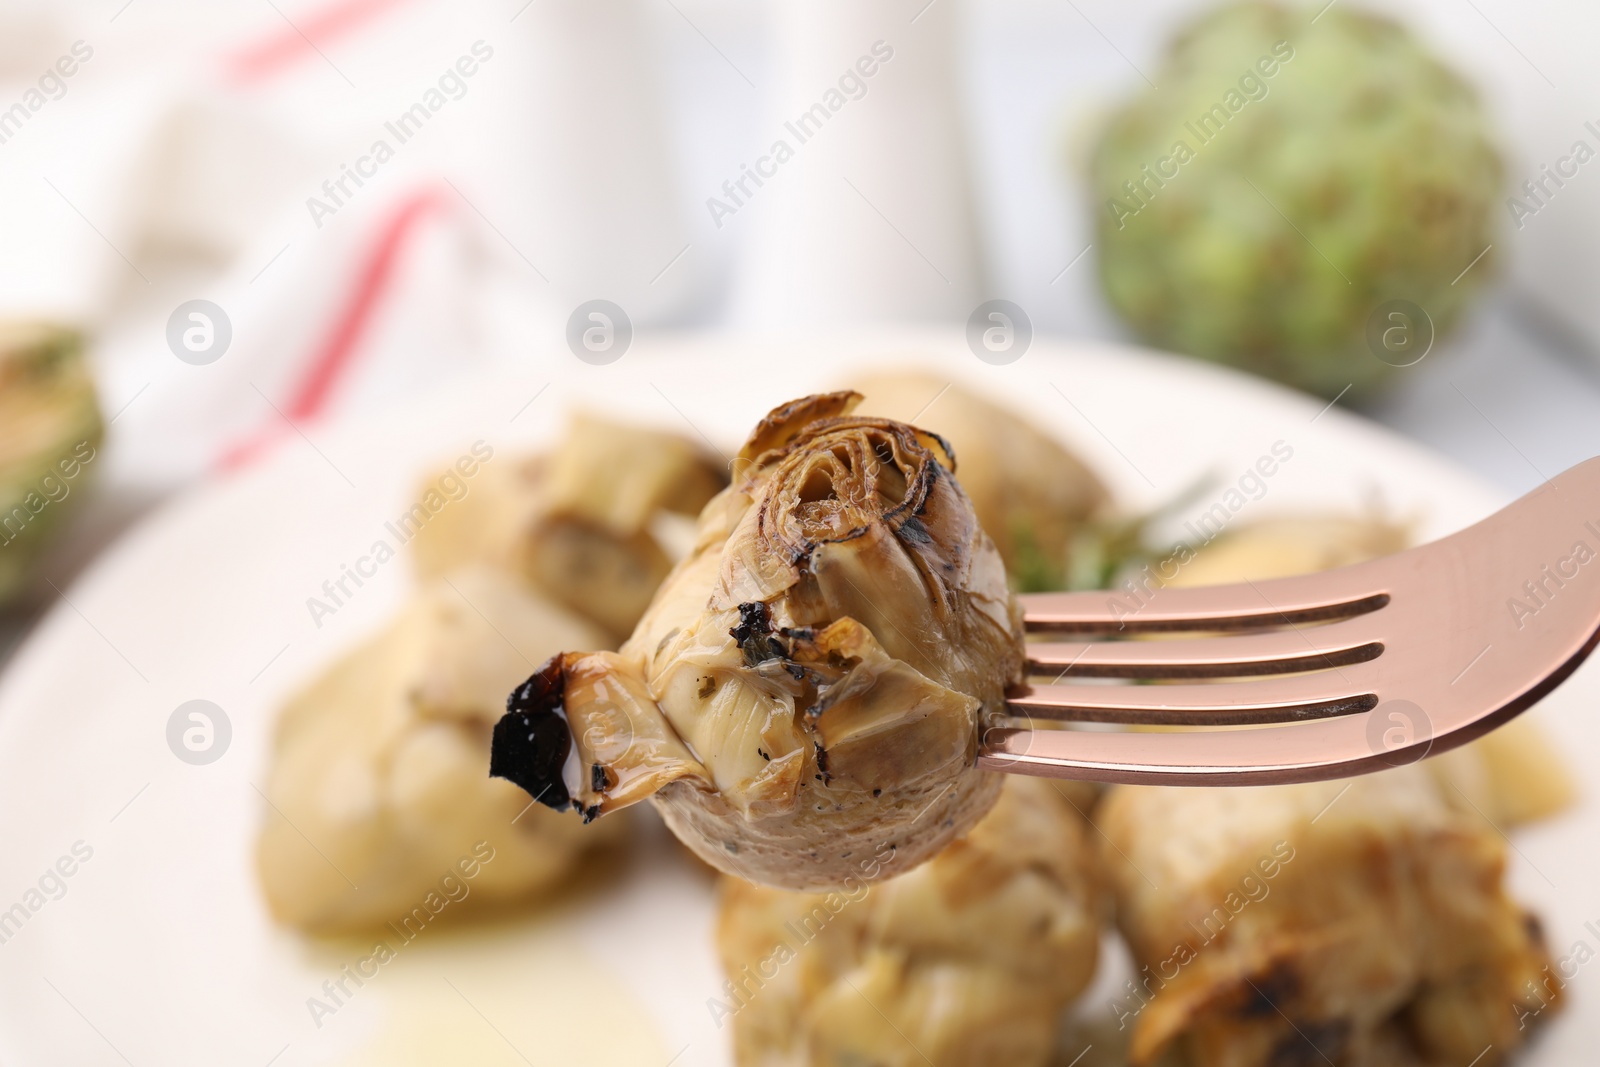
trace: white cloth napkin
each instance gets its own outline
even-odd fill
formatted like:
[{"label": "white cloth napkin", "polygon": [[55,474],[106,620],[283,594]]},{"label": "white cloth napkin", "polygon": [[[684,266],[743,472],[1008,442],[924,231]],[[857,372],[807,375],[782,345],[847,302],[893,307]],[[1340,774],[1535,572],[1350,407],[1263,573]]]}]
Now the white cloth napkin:
[{"label": "white cloth napkin", "polygon": [[[567,314],[587,298],[618,300],[638,323],[672,320],[702,284],[683,224],[642,0],[544,0],[520,13],[488,0],[457,5],[399,0],[305,0],[274,5],[205,5],[181,14],[136,0],[109,21],[100,5],[0,5],[0,316],[45,316],[89,329],[114,443],[106,476],[141,493],[158,494],[211,469],[241,462],[323,418],[359,411],[512,353],[490,333],[560,337]],[[221,357],[201,367],[181,360],[168,343],[168,318],[193,299],[214,304],[232,339]]]}]

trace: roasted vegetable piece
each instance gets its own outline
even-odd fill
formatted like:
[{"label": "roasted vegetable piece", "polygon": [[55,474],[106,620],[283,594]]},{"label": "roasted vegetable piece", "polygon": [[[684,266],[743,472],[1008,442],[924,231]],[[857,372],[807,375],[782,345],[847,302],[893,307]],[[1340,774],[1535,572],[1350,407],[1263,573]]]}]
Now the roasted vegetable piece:
[{"label": "roasted vegetable piece", "polygon": [[79,500],[104,431],[93,383],[83,356],[81,336],[68,330],[37,323],[0,323],[0,605],[17,595],[23,589],[35,560]]},{"label": "roasted vegetable piece", "polygon": [[734,484],[710,502],[700,517],[695,547],[669,577],[633,635],[618,653],[572,653],[555,658],[514,694],[496,731],[492,769],[552,807],[578,806],[591,818],[652,796],[675,833],[709,864],[754,881],[795,889],[825,889],[861,875],[861,862],[888,849],[901,871],[916,865],[968,830],[995,800],[1000,781],[974,768],[980,733],[1003,709],[1004,688],[1021,677],[1021,619],[999,555],[952,475],[954,460],[942,439],[904,424],[850,415],[857,393],[811,396],[776,409],[758,426],[735,460]]},{"label": "roasted vegetable piece", "polygon": [[663,512],[694,516],[727,481],[719,461],[680,435],[625,425],[583,413],[574,416],[556,448],[546,455],[486,463],[465,497],[444,509],[423,528],[413,545],[418,573],[433,578],[476,560],[510,569],[541,595],[591,620],[619,642],[629,634],[672,565],[651,527]]},{"label": "roasted vegetable piece", "polygon": [[1345,782],[1258,788],[1116,787],[1096,810],[1122,927],[1142,971],[1112,1006],[1133,1033],[1131,1062],[1137,1067],[1152,1063],[1169,1044],[1182,1046],[1192,1067],[1272,1067],[1283,1063],[1400,1064],[1499,1063],[1529,1036],[1518,1020],[1549,1018],[1545,1002],[1559,999],[1543,970],[1550,962],[1535,921],[1507,897],[1503,886],[1506,852],[1502,837],[1480,817],[1449,807],[1426,769],[1415,765]]},{"label": "roasted vegetable piece", "polygon": [[985,531],[995,541],[1015,586],[1021,593],[1065,588],[1070,544],[1085,522],[1108,503],[1110,493],[1089,468],[1063,446],[1014,412],[947,380],[917,370],[871,376],[854,387],[865,396],[861,412],[919,422],[950,443],[960,463],[960,481]]},{"label": "roasted vegetable piece", "polygon": [[717,939],[728,981],[712,1008],[719,1021],[731,1018],[738,1067],[923,1067],[989,1067],[994,1064],[1040,1067],[1050,1062],[1061,1014],[1092,978],[1097,960],[1102,896],[1093,848],[1081,816],[1052,781],[1019,778],[1008,780],[996,805],[973,830],[921,867],[872,887],[858,880],[828,894],[795,893],[724,879]]},{"label": "roasted vegetable piece", "polygon": [[504,689],[555,648],[604,640],[595,629],[564,610],[533,598],[505,573],[475,568],[430,584],[390,628],[331,667],[286,707],[277,727],[271,767],[263,790],[269,802],[257,851],[258,867],[270,909],[278,920],[319,934],[397,924],[439,884],[482,840],[493,856],[468,883],[470,906],[522,898],[553,886],[569,874],[584,854],[614,839],[620,822],[596,836],[575,817],[533,807],[517,788],[483,775],[493,722],[502,712]]}]

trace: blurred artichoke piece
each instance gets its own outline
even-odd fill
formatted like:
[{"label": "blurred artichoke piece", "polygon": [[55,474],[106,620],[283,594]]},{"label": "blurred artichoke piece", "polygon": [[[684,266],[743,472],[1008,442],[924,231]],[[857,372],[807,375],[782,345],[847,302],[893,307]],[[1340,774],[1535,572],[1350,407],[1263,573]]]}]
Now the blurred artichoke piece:
[{"label": "blurred artichoke piece", "polygon": [[1536,710],[1524,714],[1478,740],[1430,759],[1426,765],[1440,782],[1448,802],[1472,810],[1501,828],[1511,828],[1557,816],[1573,806],[1580,792],[1566,759],[1542,727],[1543,719]]},{"label": "blurred artichoke piece", "polygon": [[916,370],[870,376],[853,387],[864,396],[862,413],[918,422],[948,441],[960,464],[960,481],[983,527],[996,544],[1019,593],[1065,588],[1070,546],[1082,525],[1108,502],[1110,493],[1085,463],[1015,412],[948,381]]},{"label": "blurred artichoke piece", "polygon": [[[1345,5],[1285,6],[1247,1],[1207,13],[1177,35],[1153,83],[1109,119],[1090,163],[1100,275],[1108,300],[1142,338],[1162,347],[1236,365],[1331,398],[1351,386],[1354,400],[1396,376],[1391,366],[1413,362],[1456,323],[1491,273],[1504,168],[1476,92],[1395,21]],[[1391,301],[1410,302],[1397,320],[1381,307]]]},{"label": "blurred artichoke piece", "polygon": [[719,1023],[731,1017],[738,1067],[992,1067],[1042,1067],[1052,1061],[1061,1014],[1092,980],[1097,960],[1103,892],[1085,822],[1053,782],[1018,777],[1007,782],[994,808],[966,836],[917,869],[870,887],[862,876],[827,894],[794,893],[724,879],[717,940],[728,981],[711,1008]]},{"label": "blurred artichoke piece", "polygon": [[[279,921],[322,935],[402,923],[450,875],[465,888],[472,907],[521,899],[551,888],[568,876],[585,854],[616,838],[621,821],[596,836],[575,817],[531,806],[521,790],[483,774],[492,726],[503,710],[505,690],[557,648],[601,643],[604,635],[567,611],[534,598],[504,573],[476,567],[428,585],[385,632],[339,661],[286,706],[278,723],[265,794],[270,804],[257,849],[258,867],[270,910]],[[467,876],[458,865],[465,858],[477,873]]]},{"label": "blurred artichoke piece", "polygon": [[1122,929],[1142,970],[1111,1005],[1121,1023],[1132,1030],[1131,1064],[1152,1065],[1169,1045],[1183,1049],[1189,1067],[1266,1067],[1277,1064],[1500,1064],[1561,1001],[1537,921],[1508,898],[1503,887],[1507,851],[1500,834],[1479,817],[1447,806],[1427,772],[1416,765],[1343,782],[1257,788],[1113,787],[1096,811]]},{"label": "blurred artichoke piece", "polygon": [[794,889],[828,889],[860,876],[861,859],[889,850],[897,870],[909,870],[967,831],[993,804],[1000,782],[974,767],[980,732],[1003,711],[1004,689],[1021,676],[1022,622],[999,554],[952,474],[954,462],[941,439],[902,423],[849,415],[860,395],[836,392],[780,406],[759,425],[735,460],[734,483],[701,512],[694,550],[675,568],[621,653],[557,656],[513,695],[495,735],[492,769],[557,809],[574,803],[591,818],[651,795],[674,832],[707,863],[753,881]]},{"label": "blurred artichoke piece", "polygon": [[413,541],[418,573],[433,578],[472,561],[485,561],[511,570],[541,595],[595,622],[618,643],[631,632],[672,565],[652,529],[665,512],[693,517],[727,481],[716,460],[681,436],[617,423],[582,413],[574,415],[564,437],[550,454],[485,467],[467,497],[433,519]]},{"label": "blurred artichoke piece", "polygon": [[1200,547],[1193,559],[1182,567],[1170,584],[1181,586],[1197,586],[1273,579],[1327,570],[1398,552],[1412,544],[1411,527],[1376,515],[1312,514],[1272,517],[1242,524]]},{"label": "blurred artichoke piece", "polygon": [[0,606],[22,592],[36,558],[49,543],[76,502],[102,439],[103,427],[95,390],[77,332],[37,323],[0,323]]}]

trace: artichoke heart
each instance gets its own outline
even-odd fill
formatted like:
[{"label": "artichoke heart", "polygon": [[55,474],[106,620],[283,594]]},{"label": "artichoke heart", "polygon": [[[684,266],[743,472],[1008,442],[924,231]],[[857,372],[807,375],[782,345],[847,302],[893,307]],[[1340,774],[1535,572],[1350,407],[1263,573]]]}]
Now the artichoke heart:
[{"label": "artichoke heart", "polygon": [[[756,882],[794,889],[823,889],[863,877],[868,862],[876,878],[911,868],[966,832],[994,803],[1000,782],[974,768],[980,734],[1003,710],[1004,690],[1022,676],[1022,624],[1000,556],[954,477],[955,457],[943,439],[902,423],[850,415],[860,395],[846,392],[804,398],[778,408],[759,424],[734,462],[734,483],[708,503],[699,519],[694,548],[669,576],[627,643],[616,653],[569,653],[555,657],[513,693],[495,735],[491,774],[509,778],[551,807],[577,806],[589,820],[650,796],[679,837],[711,865]],[[893,863],[871,863],[883,851]]]}]

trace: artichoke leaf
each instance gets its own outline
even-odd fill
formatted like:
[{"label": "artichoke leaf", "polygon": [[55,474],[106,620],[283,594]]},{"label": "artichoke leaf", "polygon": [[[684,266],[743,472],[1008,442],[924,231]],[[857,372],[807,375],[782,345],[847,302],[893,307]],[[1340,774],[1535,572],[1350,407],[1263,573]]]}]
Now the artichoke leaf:
[{"label": "artichoke leaf", "polygon": [[975,728],[981,706],[979,700],[943,686],[887,652],[868,629],[855,619],[843,618],[829,626],[804,646],[797,644],[796,657],[801,663],[810,658],[847,660],[851,667],[835,683],[821,688],[818,702],[810,710],[819,764],[831,785],[858,790],[892,790],[969,762],[975,755]]},{"label": "artichoke leaf", "polygon": [[795,803],[794,790],[804,769],[802,756],[808,745],[796,720],[793,677],[769,664],[741,668],[736,661],[709,669],[691,660],[677,664],[662,678],[662,702],[669,722],[680,725],[691,748],[704,756],[712,781],[736,809],[746,814],[758,807],[768,812],[786,810]]},{"label": "artichoke leaf", "polygon": [[861,395],[852,391],[842,391],[801,398],[775,408],[759,422],[735,458],[736,482],[768,454],[782,450],[815,422],[847,415],[861,402]]}]

